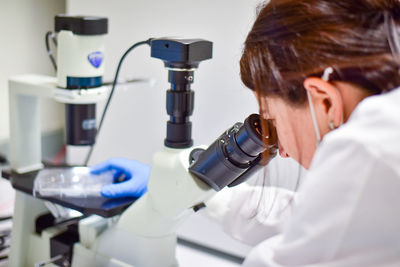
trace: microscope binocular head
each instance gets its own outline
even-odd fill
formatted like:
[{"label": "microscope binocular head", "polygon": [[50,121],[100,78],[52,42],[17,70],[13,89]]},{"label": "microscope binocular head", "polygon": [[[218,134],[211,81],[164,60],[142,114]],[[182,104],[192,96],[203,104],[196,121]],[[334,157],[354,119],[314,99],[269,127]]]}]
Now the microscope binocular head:
[{"label": "microscope binocular head", "polygon": [[257,114],[252,114],[246,119],[244,123],[237,123],[232,127],[227,130],[205,150],[193,149],[190,160],[192,161],[188,171],[217,191],[227,186],[234,186],[243,182],[249,178],[253,173],[263,167],[276,155],[277,149],[277,137],[276,130],[270,120],[264,120]]}]

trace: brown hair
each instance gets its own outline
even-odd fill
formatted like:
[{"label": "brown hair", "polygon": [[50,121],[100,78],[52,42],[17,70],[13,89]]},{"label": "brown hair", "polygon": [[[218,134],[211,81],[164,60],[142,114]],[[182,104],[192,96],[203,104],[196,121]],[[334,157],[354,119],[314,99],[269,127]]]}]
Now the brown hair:
[{"label": "brown hair", "polygon": [[306,100],[306,92],[303,87],[304,79],[311,76],[320,76],[326,67],[332,67],[335,71],[330,77],[332,81],[342,81],[349,82],[358,86],[372,94],[377,94],[391,90],[400,84],[399,65],[399,43],[398,30],[400,19],[400,5],[398,0],[273,0],[260,7],[257,18],[245,42],[243,54],[240,63],[241,77],[244,84],[251,89],[257,91],[260,95],[276,95],[293,104],[303,104]]}]

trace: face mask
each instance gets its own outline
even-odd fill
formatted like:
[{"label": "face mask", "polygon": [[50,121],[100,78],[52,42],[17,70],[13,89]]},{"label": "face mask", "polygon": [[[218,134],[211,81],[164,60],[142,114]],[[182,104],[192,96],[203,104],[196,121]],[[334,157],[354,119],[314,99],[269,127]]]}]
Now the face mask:
[{"label": "face mask", "polygon": [[[320,144],[321,140],[321,136],[318,125],[314,108],[312,101],[311,95],[308,90],[306,90],[307,92],[308,101],[312,118],[313,125],[316,136],[317,146]],[[325,69],[321,78],[323,80],[328,82],[329,81],[329,77],[333,72],[333,68],[331,67],[329,67]],[[343,122],[343,113],[342,111],[341,121],[340,126]]]}]

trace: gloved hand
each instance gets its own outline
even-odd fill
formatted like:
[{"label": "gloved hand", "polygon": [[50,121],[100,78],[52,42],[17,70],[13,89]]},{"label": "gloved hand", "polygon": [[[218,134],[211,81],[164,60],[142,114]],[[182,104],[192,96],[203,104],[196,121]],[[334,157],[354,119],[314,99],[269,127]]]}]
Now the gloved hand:
[{"label": "gloved hand", "polygon": [[147,185],[150,172],[150,166],[141,163],[135,160],[131,160],[123,158],[112,158],[108,160],[95,166],[90,168],[90,172],[93,174],[100,174],[104,172],[111,171],[113,172],[114,180],[116,183],[108,185],[104,185],[101,190],[101,194],[105,197],[111,198],[128,197],[139,197],[143,195],[147,190]]}]

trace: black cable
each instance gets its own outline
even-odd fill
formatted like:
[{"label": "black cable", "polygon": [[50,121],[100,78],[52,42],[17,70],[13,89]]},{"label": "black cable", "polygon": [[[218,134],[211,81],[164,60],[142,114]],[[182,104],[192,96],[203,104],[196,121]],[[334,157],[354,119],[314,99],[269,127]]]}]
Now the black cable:
[{"label": "black cable", "polygon": [[0,256],[0,261],[8,259],[8,256]]},{"label": "black cable", "polygon": [[47,53],[52,63],[52,64],[56,71],[57,69],[57,65],[49,44],[49,37],[51,37],[53,42],[55,46],[57,46],[57,42],[54,36],[54,33],[50,31],[48,31],[45,36],[45,41]]},{"label": "black cable", "polygon": [[[96,138],[98,136],[103,124],[104,119],[110,103],[112,97],[115,89],[120,69],[123,61],[128,54],[134,49],[139,46],[146,44],[150,45],[152,40],[152,38],[150,38],[150,39],[136,43],[126,50],[126,51],[121,58],[117,67],[116,71],[111,90],[101,117],[98,129],[96,134]],[[94,148],[94,145],[92,145],[86,157],[84,164],[84,166],[87,166]]]}]

